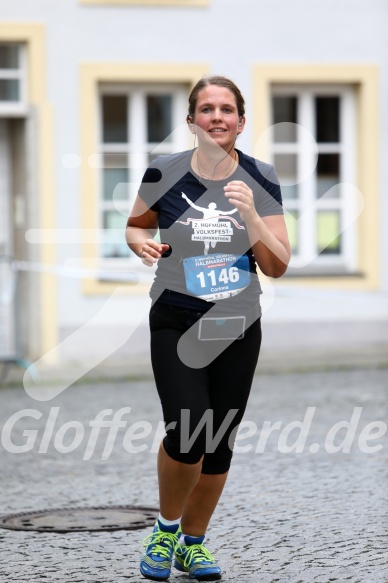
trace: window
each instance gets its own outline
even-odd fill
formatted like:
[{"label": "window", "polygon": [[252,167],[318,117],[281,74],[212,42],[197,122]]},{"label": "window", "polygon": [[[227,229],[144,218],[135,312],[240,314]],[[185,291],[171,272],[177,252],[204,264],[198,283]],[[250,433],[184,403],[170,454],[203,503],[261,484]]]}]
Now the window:
[{"label": "window", "polygon": [[26,98],[26,75],[25,48],[23,45],[15,43],[0,43],[0,115],[24,114],[26,111],[27,96]]},{"label": "window", "polygon": [[145,169],[157,155],[173,153],[184,149],[186,145],[186,136],[182,129],[182,122],[185,118],[187,96],[184,86],[174,85],[148,84],[150,85],[102,85],[100,93],[100,144],[99,159],[100,175],[99,198],[99,225],[104,233],[100,246],[100,257],[111,261],[127,257],[132,254],[123,239],[123,233],[130,208],[136,194]]},{"label": "window", "polygon": [[271,155],[282,189],[287,224],[293,256],[291,273],[350,273],[356,269],[356,223],[348,224],[347,217],[354,215],[353,202],[347,184],[355,184],[355,97],[351,86],[317,85],[277,85],[273,84],[271,97],[272,115]]}]

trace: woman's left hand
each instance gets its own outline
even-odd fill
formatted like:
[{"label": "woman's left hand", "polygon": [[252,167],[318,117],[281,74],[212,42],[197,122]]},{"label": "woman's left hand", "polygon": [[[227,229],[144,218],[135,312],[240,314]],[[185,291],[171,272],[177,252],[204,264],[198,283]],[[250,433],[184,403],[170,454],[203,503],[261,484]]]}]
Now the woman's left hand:
[{"label": "woman's left hand", "polygon": [[230,203],[236,207],[242,219],[247,224],[258,216],[254,203],[253,192],[243,181],[239,181],[235,180],[228,183],[224,188],[225,195],[228,199]]}]

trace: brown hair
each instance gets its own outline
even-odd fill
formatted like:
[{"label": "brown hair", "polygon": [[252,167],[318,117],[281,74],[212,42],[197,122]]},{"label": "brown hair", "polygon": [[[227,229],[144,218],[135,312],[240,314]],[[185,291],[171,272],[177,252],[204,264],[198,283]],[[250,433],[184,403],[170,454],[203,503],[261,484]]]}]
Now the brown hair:
[{"label": "brown hair", "polygon": [[227,78],[222,76],[213,75],[211,76],[204,76],[196,83],[191,92],[189,98],[189,107],[188,112],[189,116],[193,117],[195,112],[196,105],[200,91],[206,87],[212,85],[223,87],[231,91],[235,97],[239,117],[245,116],[245,101],[239,89],[234,82]]}]

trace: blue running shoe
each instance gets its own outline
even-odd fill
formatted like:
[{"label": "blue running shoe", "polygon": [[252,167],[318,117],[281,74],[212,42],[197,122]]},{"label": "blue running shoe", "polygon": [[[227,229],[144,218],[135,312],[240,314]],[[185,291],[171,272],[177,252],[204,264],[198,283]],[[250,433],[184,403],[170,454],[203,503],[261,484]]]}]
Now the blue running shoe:
[{"label": "blue running shoe", "polygon": [[211,554],[203,544],[205,536],[199,537],[195,537],[185,536],[185,545],[178,545],[175,551],[175,560],[174,565],[177,570],[189,573],[189,579],[196,579],[199,581],[213,581],[221,579],[221,569],[216,564],[215,560]]},{"label": "blue running shoe", "polygon": [[170,575],[173,556],[175,550],[178,544],[178,540],[181,533],[180,526],[166,527],[157,520],[153,532],[144,539],[143,543],[146,548],[145,552],[141,560],[140,567],[141,574],[148,579],[156,581],[164,581],[168,579]]}]

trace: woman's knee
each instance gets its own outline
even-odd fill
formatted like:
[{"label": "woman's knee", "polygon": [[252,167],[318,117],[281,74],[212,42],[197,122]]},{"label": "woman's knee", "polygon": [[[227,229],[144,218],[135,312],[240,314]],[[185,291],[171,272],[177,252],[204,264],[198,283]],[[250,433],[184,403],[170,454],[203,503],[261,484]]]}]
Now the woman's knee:
[{"label": "woman's knee", "polygon": [[206,451],[206,431],[203,429],[197,432],[193,432],[182,430],[182,425],[177,423],[176,422],[175,428],[167,430],[166,436],[164,438],[163,443],[165,450],[170,457],[176,461],[189,464],[194,464],[199,462],[203,457]]}]

